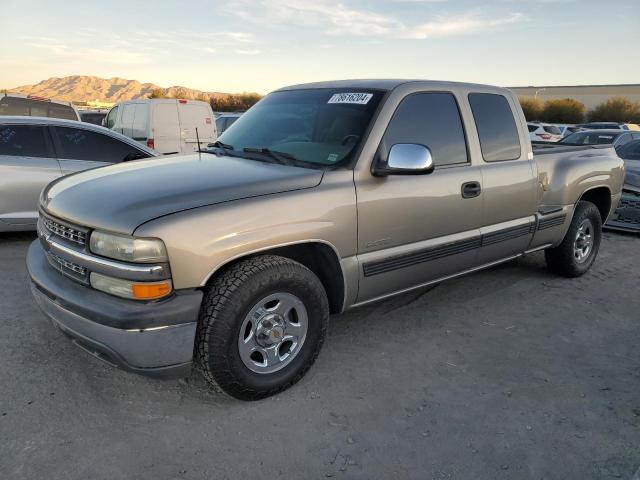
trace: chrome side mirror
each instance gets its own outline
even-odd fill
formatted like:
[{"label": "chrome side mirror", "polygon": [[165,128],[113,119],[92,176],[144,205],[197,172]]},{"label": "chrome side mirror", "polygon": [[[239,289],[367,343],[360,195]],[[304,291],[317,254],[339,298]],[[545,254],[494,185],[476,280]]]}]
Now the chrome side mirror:
[{"label": "chrome side mirror", "polygon": [[418,175],[431,173],[434,169],[434,164],[430,149],[426,146],[418,144],[396,144],[391,147],[386,164],[378,161],[373,173],[377,176],[396,175]]}]

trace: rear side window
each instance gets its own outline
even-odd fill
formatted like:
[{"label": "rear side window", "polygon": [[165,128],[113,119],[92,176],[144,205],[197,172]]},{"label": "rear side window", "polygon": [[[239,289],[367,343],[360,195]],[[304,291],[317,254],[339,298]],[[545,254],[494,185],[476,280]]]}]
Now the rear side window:
[{"label": "rear side window", "polygon": [[71,106],[19,97],[12,97],[6,96],[0,99],[0,115],[33,116],[59,118],[63,119],[76,120],[78,119],[75,111]]},{"label": "rear side window", "polygon": [[72,107],[53,103],[49,105],[49,111],[48,115],[49,117],[65,119],[72,120],[78,120],[78,116]]},{"label": "rear side window", "polygon": [[225,117],[219,117],[215,120],[216,124],[216,129],[218,134],[219,134],[223,133],[225,129],[226,119]]},{"label": "rear side window", "polygon": [[403,143],[411,143],[424,145],[430,148],[435,166],[468,163],[466,140],[461,118],[455,97],[449,93],[433,93],[412,94],[401,101],[385,133],[381,146],[386,158],[393,145]]},{"label": "rear side window", "polygon": [[133,147],[112,137],[94,132],[82,129],[63,127],[54,127],[60,150],[59,157],[66,159],[82,160],[115,163],[136,158],[146,158],[148,155]]},{"label": "rear side window", "polygon": [[51,157],[47,144],[44,127],[40,126],[24,125],[0,125],[0,155],[38,157]]},{"label": "rear side window", "polygon": [[468,96],[478,133],[483,157],[486,162],[513,160],[518,159],[521,153],[521,147],[516,124],[513,113],[506,98],[498,94],[472,93]]}]

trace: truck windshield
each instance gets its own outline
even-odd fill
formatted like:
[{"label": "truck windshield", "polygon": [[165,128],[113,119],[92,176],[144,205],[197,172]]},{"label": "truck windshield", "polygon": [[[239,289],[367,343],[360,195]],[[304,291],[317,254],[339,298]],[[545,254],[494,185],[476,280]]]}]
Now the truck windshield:
[{"label": "truck windshield", "polygon": [[277,158],[277,154],[283,154],[295,165],[296,159],[308,166],[334,166],[347,163],[358,149],[383,95],[383,91],[352,89],[306,89],[275,92],[267,96],[238,119],[230,129],[220,136],[218,145],[223,145],[231,153],[252,157],[263,152],[265,160]]}]

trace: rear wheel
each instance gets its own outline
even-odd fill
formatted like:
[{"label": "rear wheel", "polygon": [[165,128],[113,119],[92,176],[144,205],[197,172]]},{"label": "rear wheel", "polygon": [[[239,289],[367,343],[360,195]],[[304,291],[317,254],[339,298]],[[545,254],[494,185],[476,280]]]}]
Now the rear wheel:
[{"label": "rear wheel", "polygon": [[545,250],[545,255],[547,266],[554,273],[567,277],[577,277],[587,272],[595,260],[600,246],[602,231],[602,221],[598,208],[590,202],[580,201],[576,206],[571,224],[562,243],[557,247]]},{"label": "rear wheel", "polygon": [[320,280],[308,269],[299,263],[283,257],[264,255],[239,262],[216,279],[206,293],[201,310],[197,344],[197,356],[205,377],[212,386],[219,387],[228,394],[242,400],[260,399],[278,392],[294,384],[305,374],[317,357],[325,337],[329,314],[328,300]]}]

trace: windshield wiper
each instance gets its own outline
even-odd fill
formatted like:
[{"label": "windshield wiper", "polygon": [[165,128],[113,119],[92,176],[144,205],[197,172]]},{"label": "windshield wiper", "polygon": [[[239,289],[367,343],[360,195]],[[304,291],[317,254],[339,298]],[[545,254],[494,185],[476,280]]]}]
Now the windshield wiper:
[{"label": "windshield wiper", "polygon": [[300,161],[293,155],[288,153],[275,151],[265,147],[255,148],[257,147],[247,147],[242,150],[247,153],[256,153],[263,154],[270,157],[275,160],[279,163],[287,165],[292,165]]},{"label": "windshield wiper", "polygon": [[229,150],[233,150],[234,148],[233,146],[219,141],[216,141],[216,142],[209,144],[208,143],[208,147],[222,148],[222,149]]}]

